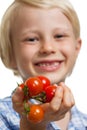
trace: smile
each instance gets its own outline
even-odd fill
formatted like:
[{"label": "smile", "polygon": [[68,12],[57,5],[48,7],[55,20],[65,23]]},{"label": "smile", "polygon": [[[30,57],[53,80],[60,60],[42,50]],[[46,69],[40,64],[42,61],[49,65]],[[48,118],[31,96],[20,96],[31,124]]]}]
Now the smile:
[{"label": "smile", "polygon": [[54,71],[59,69],[62,62],[63,61],[47,61],[43,62],[40,62],[35,64],[36,66],[36,68],[37,66],[39,70],[40,69],[44,71],[50,71],[48,72],[53,71]]}]

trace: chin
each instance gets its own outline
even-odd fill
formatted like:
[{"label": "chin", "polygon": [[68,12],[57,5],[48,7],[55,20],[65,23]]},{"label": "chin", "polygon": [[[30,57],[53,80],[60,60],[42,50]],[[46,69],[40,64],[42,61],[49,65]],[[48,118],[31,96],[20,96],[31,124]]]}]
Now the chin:
[{"label": "chin", "polygon": [[64,82],[64,79],[57,75],[53,74],[42,74],[45,76],[51,81],[51,84],[58,84],[60,82]]}]

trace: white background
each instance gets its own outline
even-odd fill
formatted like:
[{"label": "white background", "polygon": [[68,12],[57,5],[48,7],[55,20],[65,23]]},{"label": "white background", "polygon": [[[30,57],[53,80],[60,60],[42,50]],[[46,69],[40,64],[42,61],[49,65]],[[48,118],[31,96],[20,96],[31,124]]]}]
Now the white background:
[{"label": "white background", "polygon": [[[80,110],[85,113],[87,113],[87,100],[86,102],[87,96],[87,43],[86,39],[87,35],[87,17],[86,13],[87,11],[87,7],[86,0],[69,0],[71,1],[73,5],[76,10],[80,20],[81,28],[81,37],[83,41],[82,49],[81,50],[78,58],[77,61],[76,65],[73,72],[72,76],[68,78],[66,82],[67,84],[71,89],[73,93],[75,98],[76,104],[79,109]],[[0,62],[0,98],[2,98],[8,96],[9,96],[13,89],[17,86],[17,82],[19,82],[22,80],[18,78],[13,75],[12,71],[9,70],[5,68],[1,61]],[[12,2],[14,1],[12,0],[0,0],[0,21],[1,21],[2,16],[6,9],[11,3]]]}]

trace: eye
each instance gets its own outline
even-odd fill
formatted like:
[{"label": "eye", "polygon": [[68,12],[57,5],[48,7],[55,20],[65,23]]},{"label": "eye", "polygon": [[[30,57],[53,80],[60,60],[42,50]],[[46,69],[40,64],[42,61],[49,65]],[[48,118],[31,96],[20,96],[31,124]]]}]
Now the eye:
[{"label": "eye", "polygon": [[36,43],[39,39],[36,37],[29,37],[24,40],[27,42],[32,43]]},{"label": "eye", "polygon": [[27,40],[31,42],[37,41],[36,40],[36,38],[28,38]]},{"label": "eye", "polygon": [[64,37],[64,35],[62,34],[58,34],[54,36],[55,38],[60,39]]}]

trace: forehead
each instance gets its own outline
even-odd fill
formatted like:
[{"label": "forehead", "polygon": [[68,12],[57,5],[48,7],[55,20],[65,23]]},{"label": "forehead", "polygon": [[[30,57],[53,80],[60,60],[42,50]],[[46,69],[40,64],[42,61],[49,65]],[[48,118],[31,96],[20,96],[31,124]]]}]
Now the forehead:
[{"label": "forehead", "polygon": [[[30,18],[34,16],[35,18],[35,15],[38,16],[42,17],[40,16],[44,17],[45,14],[45,17],[47,13],[48,16],[51,16],[54,15],[54,17],[59,15],[57,14],[61,14],[64,15],[61,10],[62,9],[57,8],[59,7],[46,8],[36,7],[24,4],[22,5],[20,5],[19,8],[18,7],[16,14],[15,12],[16,16],[18,16],[17,18],[17,20],[19,16],[20,18],[27,17],[29,16]],[[51,14],[52,14],[52,15],[51,15]]]},{"label": "forehead", "polygon": [[16,11],[16,16],[14,22],[13,20],[14,27],[18,28],[19,27],[20,29],[25,26],[25,27],[32,26],[36,25],[40,27],[40,25],[42,26],[43,24],[44,28],[46,24],[47,25],[50,27],[50,26],[59,25],[57,26],[64,28],[68,28],[66,29],[71,28],[72,30],[72,25],[69,20],[62,12],[59,8],[47,8],[49,9],[45,8],[40,8],[34,7],[27,5],[23,5],[25,6],[20,6],[20,9],[19,7],[17,13]]}]

